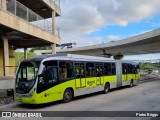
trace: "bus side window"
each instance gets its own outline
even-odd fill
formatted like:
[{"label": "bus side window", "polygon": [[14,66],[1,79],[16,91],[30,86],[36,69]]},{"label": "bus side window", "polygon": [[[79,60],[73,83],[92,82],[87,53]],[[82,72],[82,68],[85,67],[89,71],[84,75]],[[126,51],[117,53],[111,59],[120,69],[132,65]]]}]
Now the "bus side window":
[{"label": "bus side window", "polygon": [[134,74],[137,74],[137,69],[135,64],[134,67]]},{"label": "bus side window", "polygon": [[140,72],[140,65],[138,65],[140,64],[136,65],[137,73]]},{"label": "bus side window", "polygon": [[60,61],[59,63],[59,67],[60,79],[69,79],[74,77],[73,68],[73,62],[67,61],[68,62]]},{"label": "bus side window", "polygon": [[130,70],[131,74],[134,74],[134,65],[130,64]]},{"label": "bus side window", "polygon": [[130,66],[132,65],[128,64],[127,63],[128,73],[129,74],[131,74],[131,67]]},{"label": "bus side window", "polygon": [[75,63],[75,72],[76,78],[80,78],[80,68],[79,63]]},{"label": "bus side window", "polygon": [[103,71],[104,73],[103,67],[103,63],[101,63],[100,66],[100,76],[103,76]]},{"label": "bus side window", "polygon": [[80,70],[81,78],[85,78],[85,72],[84,63],[81,63],[80,66]]},{"label": "bus side window", "polygon": [[135,73],[135,66],[132,64],[130,64],[130,73],[133,74]]},{"label": "bus side window", "polygon": [[85,72],[84,63],[75,63],[75,72],[76,78],[85,78]]},{"label": "bus side window", "polygon": [[89,77],[93,77],[94,75],[94,71],[95,73],[94,68],[94,63],[86,63],[86,76]]},{"label": "bus side window", "polygon": [[112,63],[112,75],[116,75],[116,68],[115,63]]},{"label": "bus side window", "polygon": [[48,84],[52,84],[57,82],[58,78],[57,76],[58,76],[57,72],[58,74],[57,69],[56,67],[48,66],[46,72],[45,77],[46,75],[46,78],[45,83]]},{"label": "bus side window", "polygon": [[96,64],[96,76],[100,76],[100,68],[99,64]]},{"label": "bus side window", "polygon": [[122,73],[124,74],[128,74],[128,64],[124,63],[122,65]]},{"label": "bus side window", "polygon": [[129,64],[127,62],[126,67],[127,74],[129,74],[129,69],[130,71]]},{"label": "bus side window", "polygon": [[112,74],[112,63],[104,63],[104,75],[111,76]]},{"label": "bus side window", "polygon": [[126,64],[122,63],[122,74],[125,74],[125,65]]}]

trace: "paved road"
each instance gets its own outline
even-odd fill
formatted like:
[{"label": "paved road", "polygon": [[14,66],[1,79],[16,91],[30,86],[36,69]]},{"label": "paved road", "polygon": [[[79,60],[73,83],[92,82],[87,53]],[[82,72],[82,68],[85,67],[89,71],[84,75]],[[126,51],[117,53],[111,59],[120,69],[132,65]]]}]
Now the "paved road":
[{"label": "paved road", "polygon": [[[112,90],[107,94],[98,93],[96,94],[88,95],[74,99],[72,102],[68,103],[57,102],[45,105],[38,106],[28,105],[24,105],[20,103],[15,103],[10,105],[2,106],[1,105],[0,110],[15,111],[15,110],[20,111],[32,110],[33,111],[160,111],[160,78],[156,77],[152,77],[145,80],[141,81],[139,85],[135,86],[132,88],[126,87],[118,89]],[[110,118],[77,118],[77,119],[81,120],[86,119],[84,120],[93,119],[105,120]],[[57,118],[55,119],[63,120],[72,119],[74,120],[75,118]],[[141,120],[151,119],[154,120],[158,120],[158,118],[141,118]],[[113,119],[124,120],[128,120],[128,118],[111,118]],[[139,118],[130,118],[133,119],[139,120]],[[45,119],[49,120],[52,118],[47,118]]]}]

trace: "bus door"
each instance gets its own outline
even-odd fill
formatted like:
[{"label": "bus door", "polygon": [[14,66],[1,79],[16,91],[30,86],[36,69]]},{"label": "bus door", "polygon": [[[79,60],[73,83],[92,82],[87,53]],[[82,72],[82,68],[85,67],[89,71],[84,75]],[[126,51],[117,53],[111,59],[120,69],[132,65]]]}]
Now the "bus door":
[{"label": "bus door", "polygon": [[104,83],[103,76],[103,64],[101,63],[96,63],[96,84],[98,85],[102,85]]},{"label": "bus door", "polygon": [[[58,74],[58,61],[45,61],[43,64],[42,74],[39,75],[39,77],[37,87],[37,91],[38,95],[39,93],[43,93],[41,94],[45,96],[46,97],[42,97],[42,101],[46,99],[57,99],[55,98],[60,97],[60,93],[59,95],[60,89],[58,85],[57,87],[58,83],[59,85]],[[55,90],[54,91],[54,92],[48,90],[51,88],[52,88]],[[56,87],[57,85],[56,89],[53,88],[55,85]]]},{"label": "bus door", "polygon": [[140,65],[135,65],[135,69],[134,72],[135,76],[135,80],[138,80],[139,66]]},{"label": "bus door", "polygon": [[85,67],[84,63],[75,63],[75,69],[76,79],[75,84],[76,82],[76,88],[81,88],[86,87],[86,83],[85,74],[85,70],[84,72],[85,68],[83,67]]}]

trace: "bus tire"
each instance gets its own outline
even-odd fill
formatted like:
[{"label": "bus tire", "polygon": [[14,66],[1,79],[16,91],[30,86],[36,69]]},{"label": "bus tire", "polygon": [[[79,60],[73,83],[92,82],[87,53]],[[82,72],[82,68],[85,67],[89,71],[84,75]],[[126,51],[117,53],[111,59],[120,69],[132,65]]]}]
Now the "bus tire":
[{"label": "bus tire", "polygon": [[131,80],[130,85],[131,89],[133,86],[133,80]]},{"label": "bus tire", "polygon": [[106,94],[109,92],[110,87],[109,83],[106,83],[104,87],[104,89],[103,93]]},{"label": "bus tire", "polygon": [[71,90],[70,89],[66,89],[64,92],[63,97],[63,102],[66,103],[70,102],[72,100],[73,96],[73,94]]}]

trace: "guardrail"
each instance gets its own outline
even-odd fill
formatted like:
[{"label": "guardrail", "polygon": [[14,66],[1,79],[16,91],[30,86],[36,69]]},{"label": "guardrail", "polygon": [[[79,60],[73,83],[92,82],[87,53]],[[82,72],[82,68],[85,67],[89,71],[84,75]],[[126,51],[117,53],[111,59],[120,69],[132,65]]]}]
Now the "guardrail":
[{"label": "guardrail", "polygon": [[9,76],[15,76],[16,74],[17,66],[0,66],[0,76],[4,76],[4,68],[8,68],[9,72]]},{"label": "guardrail", "polygon": [[[43,18],[36,13],[34,12],[30,9],[25,6],[16,0],[8,0],[7,5],[7,11],[8,11],[13,14],[27,21],[33,25],[49,32],[52,33],[52,30],[53,26],[52,22],[48,21],[48,20]],[[61,37],[57,35],[60,35],[58,34],[56,34],[56,36]],[[3,1],[1,0],[0,0],[1,2]],[[57,32],[59,33],[59,31]],[[55,1],[54,2],[55,4]]]}]

